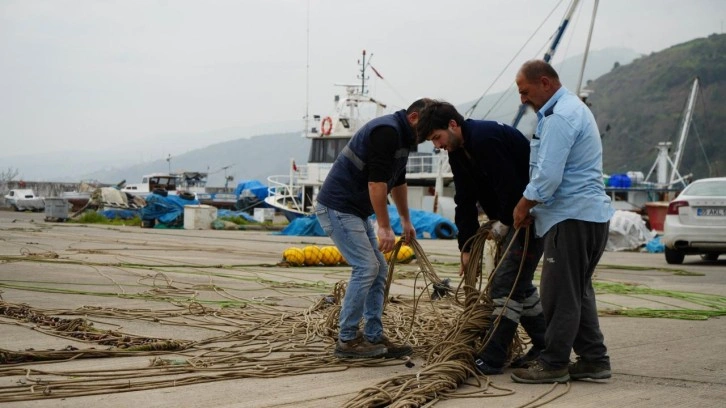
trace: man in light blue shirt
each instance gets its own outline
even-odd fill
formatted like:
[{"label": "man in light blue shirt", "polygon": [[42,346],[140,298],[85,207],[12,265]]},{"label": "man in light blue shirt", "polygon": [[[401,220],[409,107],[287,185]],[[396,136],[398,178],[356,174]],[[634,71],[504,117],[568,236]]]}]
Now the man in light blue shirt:
[{"label": "man in light blue shirt", "polygon": [[[515,382],[530,383],[551,383],[588,378],[597,379],[611,378],[611,370],[603,335],[599,327],[592,276],[606,245],[610,219],[614,212],[602,181],[602,146],[596,122],[588,107],[576,96],[561,85],[557,72],[546,61],[535,60],[524,63],[517,75],[516,80],[522,103],[530,105],[537,111],[538,125],[530,144],[530,181],[513,213],[515,229],[534,224],[537,236],[544,236],[543,268],[540,284],[541,302],[547,322],[545,346],[536,364],[526,369],[514,370],[511,377]],[[573,349],[578,356],[576,363],[570,363],[570,354]]]}]

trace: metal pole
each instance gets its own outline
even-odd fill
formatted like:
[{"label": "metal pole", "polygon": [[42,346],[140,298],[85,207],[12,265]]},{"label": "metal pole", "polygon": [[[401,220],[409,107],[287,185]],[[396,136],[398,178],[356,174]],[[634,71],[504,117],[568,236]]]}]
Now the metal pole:
[{"label": "metal pole", "polygon": [[580,96],[581,87],[585,68],[588,56],[592,34],[594,26],[596,16],[599,3],[599,0],[595,0],[591,23],[586,44],[585,51],[579,76],[576,89],[575,95]]},{"label": "metal pole", "polygon": [[[579,2],[579,0],[573,0],[562,21],[548,51],[545,54],[543,59],[545,62],[549,62],[553,56],[560,41],[570,21]],[[527,109],[527,105],[521,104],[515,117],[511,125],[516,128]]]},{"label": "metal pole", "polygon": [[699,80],[697,76],[694,80],[692,88],[686,109],[683,126],[681,132],[674,157],[670,178],[670,184],[675,183],[676,177],[678,174],[678,170],[682,157],[684,147],[690,126],[698,88]]},{"label": "metal pole", "polygon": [[365,95],[365,83],[366,57],[366,52],[364,49],[362,52],[361,77],[361,84],[362,82],[361,89],[361,95]]},{"label": "metal pole", "polygon": [[306,95],[305,118],[305,129],[302,136],[306,136],[310,130],[309,121],[309,79],[310,57],[309,46],[310,28],[310,5],[308,0],[307,5],[307,17],[306,40]]},{"label": "metal pole", "polygon": [[657,145],[658,152],[657,159],[657,182],[659,186],[666,186],[667,184],[668,160],[668,156],[671,144],[670,142],[662,142]]}]

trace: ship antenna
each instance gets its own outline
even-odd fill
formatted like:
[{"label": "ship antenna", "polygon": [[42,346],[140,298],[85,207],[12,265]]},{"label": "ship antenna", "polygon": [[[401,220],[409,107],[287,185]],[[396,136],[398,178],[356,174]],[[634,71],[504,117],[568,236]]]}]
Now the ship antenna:
[{"label": "ship antenna", "polygon": [[370,77],[366,77],[365,71],[370,64],[370,60],[372,59],[373,54],[369,55],[368,62],[366,62],[366,50],[362,50],[362,62],[358,62],[361,67],[361,75],[360,73],[359,77],[361,80],[361,95],[365,95],[367,92],[365,88],[365,81]]}]

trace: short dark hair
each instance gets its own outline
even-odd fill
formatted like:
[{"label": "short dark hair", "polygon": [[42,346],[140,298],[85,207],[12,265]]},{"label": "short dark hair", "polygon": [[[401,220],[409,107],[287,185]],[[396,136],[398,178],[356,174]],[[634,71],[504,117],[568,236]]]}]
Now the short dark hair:
[{"label": "short dark hair", "polygon": [[406,111],[407,115],[415,112],[418,113],[429,103],[433,101],[432,100],[428,98],[422,98],[417,100],[410,105]]},{"label": "short dark hair", "polygon": [[558,74],[552,66],[548,63],[543,60],[531,60],[524,63],[520,69],[520,72],[524,77],[527,81],[531,82],[536,80],[543,76],[548,77],[554,79],[559,83],[559,78]]},{"label": "short dark hair", "polygon": [[448,129],[450,120],[454,120],[460,127],[464,121],[463,116],[459,113],[453,105],[444,101],[432,100],[419,114],[419,120],[416,127],[417,137],[417,142],[421,143],[427,140],[435,130]]}]

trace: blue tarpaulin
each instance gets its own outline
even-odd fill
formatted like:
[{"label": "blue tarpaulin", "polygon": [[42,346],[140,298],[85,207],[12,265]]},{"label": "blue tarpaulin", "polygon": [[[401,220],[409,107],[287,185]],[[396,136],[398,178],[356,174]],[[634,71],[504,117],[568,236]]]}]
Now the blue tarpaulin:
[{"label": "blue tarpaulin", "polygon": [[268,195],[268,187],[257,180],[247,180],[239,182],[235,189],[234,194],[239,197],[243,191],[248,190],[256,196],[258,200],[263,201]]},{"label": "blue tarpaulin", "polygon": [[101,215],[110,220],[117,219],[132,219],[140,214],[138,209],[105,209],[97,212],[97,213]]},{"label": "blue tarpaulin", "polygon": [[286,227],[280,232],[281,235],[302,236],[327,236],[327,235],[322,228],[315,215],[312,215],[304,217],[296,218]]},{"label": "blue tarpaulin", "polygon": [[[427,238],[452,239],[457,236],[458,230],[455,224],[449,220],[438,214],[420,210],[410,210],[411,221],[417,233],[417,239]],[[294,219],[280,234],[284,235],[303,236],[326,236],[315,215]],[[396,235],[401,235],[402,231],[401,221],[395,206],[389,205],[388,209],[390,222],[393,230]],[[375,221],[375,215],[370,218]]]},{"label": "blue tarpaulin", "polygon": [[185,199],[175,195],[169,195],[165,197],[157,194],[150,194],[146,199],[146,206],[141,209],[141,220],[156,220],[161,223],[166,224],[179,225],[183,225],[184,205],[200,205],[198,199]]},{"label": "blue tarpaulin", "polygon": [[[440,239],[452,239],[456,237],[458,233],[458,229],[454,223],[441,215],[427,211],[410,209],[411,222],[416,231],[417,239],[427,238]],[[401,221],[396,208],[394,205],[389,205],[388,208],[389,219],[393,230],[396,235],[401,235],[402,231]],[[376,219],[374,214],[371,219]]]},{"label": "blue tarpaulin", "polygon": [[645,247],[647,252],[652,253],[662,253],[665,251],[665,247],[661,240],[661,236],[657,236],[647,242]]}]

